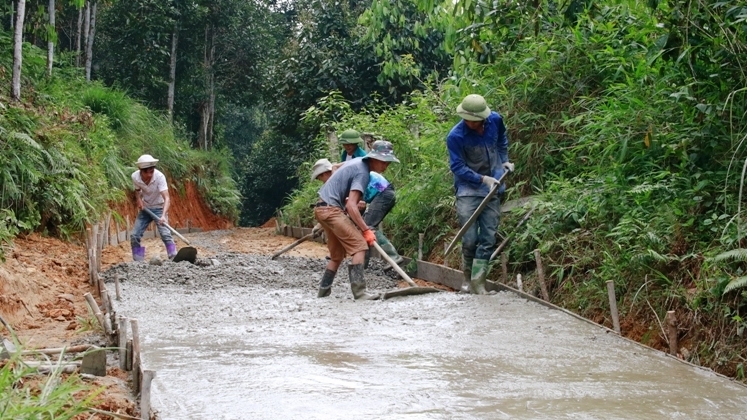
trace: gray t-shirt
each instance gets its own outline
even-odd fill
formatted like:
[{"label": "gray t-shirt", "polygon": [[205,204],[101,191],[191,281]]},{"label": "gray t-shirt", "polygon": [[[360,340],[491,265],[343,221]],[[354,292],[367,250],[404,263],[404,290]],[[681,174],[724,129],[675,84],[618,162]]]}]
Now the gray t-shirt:
[{"label": "gray t-shirt", "polygon": [[346,200],[352,190],[361,191],[361,198],[369,182],[369,171],[368,163],[362,157],[348,161],[332,174],[332,175],[319,191],[319,197],[326,203],[343,209],[345,208]]}]

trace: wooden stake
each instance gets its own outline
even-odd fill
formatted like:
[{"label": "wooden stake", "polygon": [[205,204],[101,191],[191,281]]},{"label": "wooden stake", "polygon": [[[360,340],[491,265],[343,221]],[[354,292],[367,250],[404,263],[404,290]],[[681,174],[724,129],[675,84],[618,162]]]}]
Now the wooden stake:
[{"label": "wooden stake", "polygon": [[615,294],[614,283],[612,280],[606,282],[609,300],[611,313],[613,324],[614,331],[619,334],[621,334],[621,331],[617,306]]},{"label": "wooden stake", "polygon": [[668,338],[669,344],[669,354],[677,357],[678,349],[678,332],[677,327],[676,316],[675,311],[667,311],[665,321],[667,329]]},{"label": "wooden stake", "polygon": [[141,420],[150,420],[150,408],[151,386],[151,382],[156,375],[154,370],[143,370],[141,389],[140,405],[141,413]]},{"label": "wooden stake", "polygon": [[132,339],[128,339],[125,345],[126,354],[125,359],[125,370],[128,371],[132,371],[133,359],[132,343]]},{"label": "wooden stake", "polygon": [[132,319],[131,321],[132,337],[132,362],[133,382],[135,389],[136,393],[140,392],[140,380],[141,368],[139,332],[138,323],[138,319]]},{"label": "wooden stake", "polygon": [[127,339],[127,332],[128,328],[127,323],[128,319],[123,316],[119,316],[118,321],[118,350],[120,366],[120,369],[127,370],[127,351],[126,347]]},{"label": "wooden stake", "polygon": [[71,353],[79,353],[84,352],[88,350],[93,347],[92,345],[85,344],[68,347],[54,348],[47,348],[31,350],[26,350],[22,351],[21,355],[31,355],[40,354],[51,355],[55,355],[59,354],[63,352],[66,354]]},{"label": "wooden stake", "polygon": [[115,296],[117,301],[120,301],[121,299],[121,291],[119,279],[119,274],[115,274],[114,278],[115,284]]},{"label": "wooden stake", "polygon": [[108,292],[105,287],[106,286],[100,286],[101,288],[101,297],[102,303],[104,307],[105,315],[107,314],[111,314],[112,310],[111,303],[109,299]]},{"label": "wooden stake", "polygon": [[423,258],[423,249],[424,233],[419,233],[418,252],[418,260],[422,260]]},{"label": "wooden stake", "polygon": [[126,241],[129,241],[130,237],[130,222],[129,217],[128,215],[125,219],[126,229],[125,233],[125,237]]},{"label": "wooden stake", "polygon": [[545,280],[544,271],[541,259],[540,250],[535,248],[534,252],[537,269],[538,279],[540,285],[542,296],[544,300],[549,302],[550,298]]},{"label": "wooden stake", "polygon": [[505,252],[501,254],[501,260],[502,274],[501,281],[503,284],[507,284],[508,280],[508,256],[506,252]]},{"label": "wooden stake", "polygon": [[448,263],[446,250],[448,249],[450,243],[446,242],[444,244],[444,251],[445,251],[443,259],[443,264],[445,267],[449,267]]},{"label": "wooden stake", "polygon": [[523,291],[523,287],[522,276],[521,274],[517,274],[517,288],[519,291]]},{"label": "wooden stake", "polygon": [[84,297],[85,297],[86,301],[93,312],[101,327],[105,330],[105,326],[104,317],[100,309],[100,308],[91,294],[92,293],[85,293]]}]

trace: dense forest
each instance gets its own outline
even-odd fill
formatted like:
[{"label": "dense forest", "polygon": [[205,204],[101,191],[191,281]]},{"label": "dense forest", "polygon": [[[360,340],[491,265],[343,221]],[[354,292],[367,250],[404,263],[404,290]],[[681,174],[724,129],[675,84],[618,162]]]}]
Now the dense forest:
[{"label": "dense forest", "polygon": [[313,160],[340,156],[328,146],[335,132],[350,128],[392,141],[401,163],[386,172],[397,188],[397,205],[384,224],[392,240],[406,254],[415,255],[419,232],[425,233],[425,252],[432,261],[443,261],[443,243],[453,237],[456,225],[452,182],[444,139],[457,118],[453,110],[465,95],[478,92],[504,117],[509,130],[509,154],[516,167],[504,200],[532,196],[536,211],[520,229],[513,229],[526,209],[503,215],[500,233],[513,239],[508,251],[510,273],[532,275],[535,248],[543,253],[553,302],[607,325],[606,281],[614,279],[625,335],[661,349],[667,345],[661,326],[667,310],[677,310],[684,359],[744,379],[747,246],[742,205],[747,158],[747,6],[739,2],[589,0],[513,2],[475,0],[438,2],[430,0],[164,1],[15,1],[2,5],[0,123],[0,176],[2,180],[0,240],[34,229],[67,236],[106,208],[108,202],[120,200],[134,159],[142,150],[161,157],[171,178],[196,181],[215,210],[245,225],[259,225],[277,213],[286,223],[312,225],[308,207],[320,185],[307,179]]}]

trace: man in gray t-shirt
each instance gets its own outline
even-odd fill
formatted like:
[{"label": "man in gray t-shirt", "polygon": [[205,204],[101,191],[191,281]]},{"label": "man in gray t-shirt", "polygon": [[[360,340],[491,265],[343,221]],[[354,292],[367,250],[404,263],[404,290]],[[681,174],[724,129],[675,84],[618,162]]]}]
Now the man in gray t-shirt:
[{"label": "man in gray t-shirt", "polygon": [[335,171],[319,191],[320,200],[315,207],[315,217],[324,230],[327,237],[327,245],[330,252],[330,259],[320,282],[319,297],[327,297],[331,292],[331,287],[338,268],[347,253],[353,257],[348,267],[351,287],[355,299],[372,300],[380,296],[366,293],[363,264],[368,247],[376,241],[375,235],[366,224],[358,209],[358,203],[363,197],[369,182],[369,172],[374,171],[382,174],[392,162],[400,162],[395,156],[390,141],[376,141],[367,155],[347,162]]}]

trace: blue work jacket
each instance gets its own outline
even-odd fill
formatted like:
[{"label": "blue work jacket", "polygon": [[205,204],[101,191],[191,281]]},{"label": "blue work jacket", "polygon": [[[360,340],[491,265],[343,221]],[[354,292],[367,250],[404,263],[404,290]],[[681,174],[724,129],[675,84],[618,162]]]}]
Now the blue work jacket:
[{"label": "blue work jacket", "polygon": [[[485,197],[490,190],[481,181],[481,176],[485,175],[499,179],[503,174],[502,162],[508,162],[508,146],[507,131],[501,115],[496,112],[492,112],[484,122],[484,131],[482,135],[468,127],[463,120],[456,124],[451,130],[446,139],[451,171],[454,175],[456,196],[474,196]],[[500,186],[499,193],[503,193],[505,189],[505,183]]]}]

